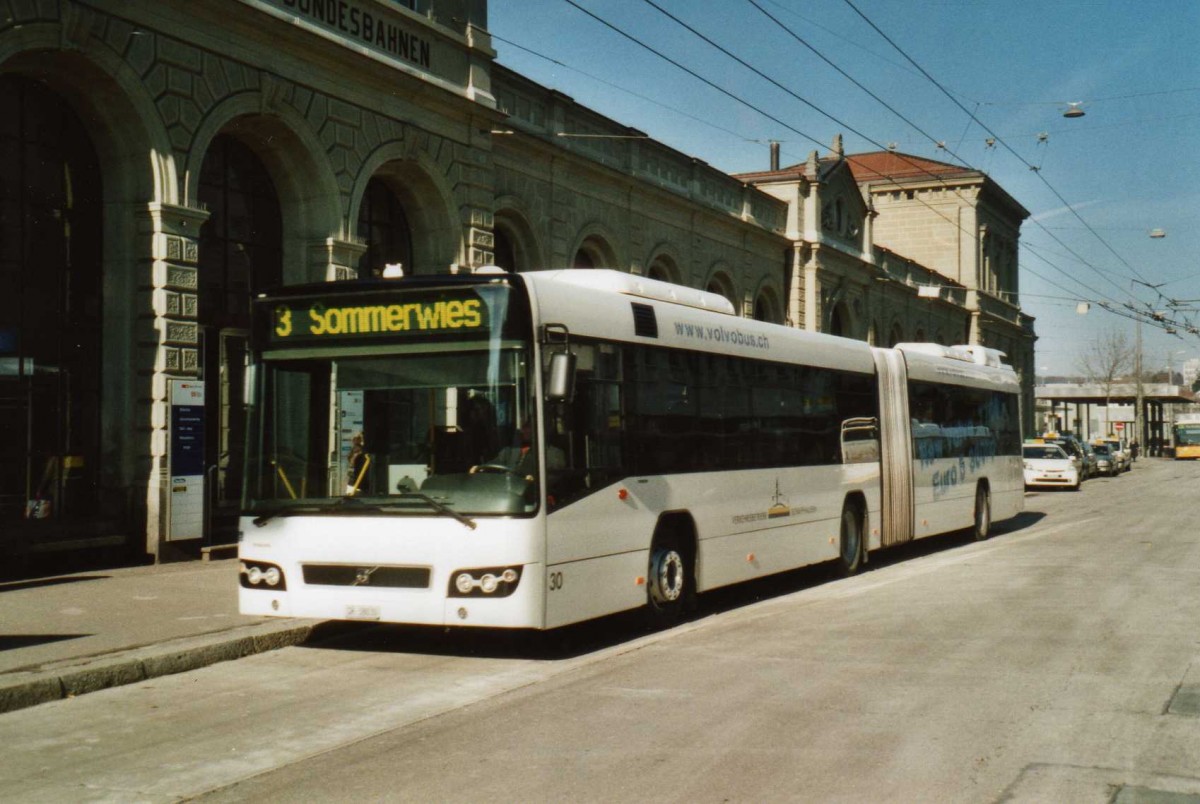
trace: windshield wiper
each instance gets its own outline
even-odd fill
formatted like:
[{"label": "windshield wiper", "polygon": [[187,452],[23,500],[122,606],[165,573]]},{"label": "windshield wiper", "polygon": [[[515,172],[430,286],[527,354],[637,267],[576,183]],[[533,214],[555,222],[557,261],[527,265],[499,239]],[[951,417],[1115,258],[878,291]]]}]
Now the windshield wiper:
[{"label": "windshield wiper", "polygon": [[424,502],[439,512],[455,519],[469,528],[475,530],[477,526],[474,520],[460,513],[453,510],[444,504],[437,501],[428,495],[420,492],[412,491],[407,491],[397,496],[403,499],[417,499]]},{"label": "windshield wiper", "polygon": [[[256,527],[263,527],[272,519],[278,516],[296,513],[339,513],[382,512],[384,508],[377,504],[369,503],[354,497],[342,497],[331,503],[319,505],[311,504],[284,506],[264,513],[251,521]],[[476,522],[470,518],[453,510],[444,504],[421,492],[405,492],[394,496],[403,499],[415,499],[425,503],[441,514],[449,516],[473,530],[477,527]]]},{"label": "windshield wiper", "polygon": [[284,506],[265,512],[251,521],[256,527],[263,527],[272,519],[278,516],[296,513],[336,513],[346,508],[350,508],[357,512],[381,511],[379,506],[367,503],[352,497],[343,497],[329,504],[316,504],[312,503]]}]

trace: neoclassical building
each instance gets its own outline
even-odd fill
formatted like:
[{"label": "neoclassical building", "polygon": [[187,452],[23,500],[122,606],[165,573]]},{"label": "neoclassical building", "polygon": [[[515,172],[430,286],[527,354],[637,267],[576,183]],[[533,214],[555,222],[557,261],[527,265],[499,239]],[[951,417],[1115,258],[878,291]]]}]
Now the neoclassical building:
[{"label": "neoclassical building", "polygon": [[1032,432],[1034,409],[1034,321],[1019,308],[1018,249],[1020,224],[1030,214],[986,174],[971,169],[891,151],[846,155],[838,136],[826,157],[813,152],[805,163],[780,168],[773,149],[771,170],[737,176],[788,204],[786,235],[793,244],[788,287],[788,320],[798,326],[888,345],[906,341],[985,345],[1003,351],[1022,379],[1024,427]]},{"label": "neoclassical building", "polygon": [[[495,64],[484,0],[159,0],[155,2],[0,0],[0,404],[5,438],[0,439],[0,556],[111,547],[160,560],[196,555],[202,546],[232,542],[241,484],[243,374],[250,298],[265,287],[313,281],[352,281],[399,262],[410,273],[465,271],[492,263],[516,271],[604,265],[720,292],[747,316],[887,343],[926,337],[947,342],[1032,343],[1032,329],[1008,295],[999,310],[1016,322],[1011,333],[994,320],[998,294],[1016,282],[1015,265],[993,256],[983,275],[965,261],[950,268],[905,240],[904,227],[889,228],[885,181],[865,179],[843,154],[811,160],[789,179],[732,177]],[[203,533],[173,534],[169,520],[170,389],[182,381],[204,386],[199,445],[206,498]],[[1014,219],[1002,217],[987,232],[1015,244]],[[920,297],[918,287],[941,285],[938,299]],[[995,190],[981,177],[981,198]]]}]

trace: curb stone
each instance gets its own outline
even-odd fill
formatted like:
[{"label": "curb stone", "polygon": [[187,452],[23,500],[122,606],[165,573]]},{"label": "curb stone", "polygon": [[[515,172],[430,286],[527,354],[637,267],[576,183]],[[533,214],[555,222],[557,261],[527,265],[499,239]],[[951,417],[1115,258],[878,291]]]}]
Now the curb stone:
[{"label": "curb stone", "polygon": [[201,668],[214,664],[304,643],[311,637],[318,621],[298,621],[298,624],[265,623],[202,636],[184,638],[118,652],[55,662],[35,669],[0,674],[0,714],[101,690]]}]

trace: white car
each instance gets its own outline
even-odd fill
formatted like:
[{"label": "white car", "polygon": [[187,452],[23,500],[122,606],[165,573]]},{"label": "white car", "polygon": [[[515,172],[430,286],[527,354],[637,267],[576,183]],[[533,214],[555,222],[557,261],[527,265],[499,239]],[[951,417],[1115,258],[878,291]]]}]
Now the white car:
[{"label": "white car", "polygon": [[1026,488],[1042,486],[1047,487],[1056,486],[1079,490],[1081,477],[1078,463],[1074,460],[1057,444],[1027,444],[1023,446],[1024,482]]}]

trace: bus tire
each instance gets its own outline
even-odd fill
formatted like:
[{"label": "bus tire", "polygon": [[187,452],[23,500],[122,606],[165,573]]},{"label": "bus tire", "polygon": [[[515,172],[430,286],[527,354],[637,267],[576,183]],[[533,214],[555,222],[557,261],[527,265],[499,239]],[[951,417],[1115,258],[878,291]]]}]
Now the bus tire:
[{"label": "bus tire", "polygon": [[991,509],[990,490],[986,484],[980,483],[977,487],[975,498],[975,503],[972,534],[975,541],[984,541],[991,535]]},{"label": "bus tire", "polygon": [[680,622],[695,596],[694,574],[689,550],[684,546],[684,539],[670,533],[656,533],[651,546],[648,565],[646,619],[651,628],[664,628]]},{"label": "bus tire", "polygon": [[856,574],[861,568],[863,561],[863,517],[861,505],[854,501],[848,499],[844,504],[841,516],[840,533],[839,564],[843,575],[848,576]]}]

